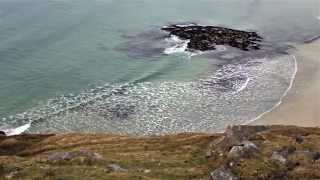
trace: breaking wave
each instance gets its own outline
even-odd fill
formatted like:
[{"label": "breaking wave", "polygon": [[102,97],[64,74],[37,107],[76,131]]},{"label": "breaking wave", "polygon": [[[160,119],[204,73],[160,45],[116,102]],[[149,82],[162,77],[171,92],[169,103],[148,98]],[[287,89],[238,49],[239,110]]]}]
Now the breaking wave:
[{"label": "breaking wave", "polygon": [[[190,40],[184,40],[174,35],[170,35],[170,37],[166,38],[165,39],[165,40],[167,44],[166,46],[168,46],[164,49],[163,53],[167,55],[178,54],[185,54],[189,57],[190,57],[203,54],[213,52],[211,51],[205,51],[207,52],[197,50],[187,51],[188,47],[188,42],[189,44]],[[217,45],[215,51],[220,52],[226,51],[226,46],[221,45]]]},{"label": "breaking wave", "polygon": [[248,119],[252,119],[274,106],[279,100],[282,94],[290,83],[293,72],[294,62],[290,56],[282,56],[277,58],[249,59],[245,62],[232,64],[225,64],[211,75],[206,78],[190,82],[148,82],[121,84],[107,84],[90,89],[78,94],[69,94],[50,99],[47,103],[19,114],[2,119],[3,123],[10,122],[12,127],[31,122],[31,127],[23,126],[29,128],[28,132],[39,133],[80,132],[100,132],[142,135],[175,133],[184,132],[211,132],[218,131],[231,124],[244,124]]},{"label": "breaking wave", "polygon": [[31,122],[28,123],[18,127],[9,129],[6,129],[0,130],[5,133],[6,136],[12,136],[21,134],[26,131],[31,127]]},{"label": "breaking wave", "polygon": [[166,41],[172,46],[167,48],[164,51],[165,54],[183,53],[187,50],[188,42],[189,44],[190,40],[183,40],[178,37],[178,36],[173,35],[168,38],[166,38]]}]

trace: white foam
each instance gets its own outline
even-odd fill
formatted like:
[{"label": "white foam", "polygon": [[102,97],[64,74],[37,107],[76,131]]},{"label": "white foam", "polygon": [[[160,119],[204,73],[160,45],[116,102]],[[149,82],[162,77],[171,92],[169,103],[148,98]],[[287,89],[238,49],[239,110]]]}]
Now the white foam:
[{"label": "white foam", "polygon": [[188,23],[190,24],[184,24],[176,25],[174,26],[181,27],[186,27],[198,25],[199,24],[192,23]]},{"label": "white foam", "polygon": [[[166,48],[163,53],[167,55],[176,54],[184,54],[188,56],[190,58],[194,56],[203,54],[204,52],[198,50],[194,50],[191,52],[192,51],[187,51],[188,46],[188,42],[189,44],[190,40],[185,40],[181,39],[177,36],[173,35],[172,34],[169,38],[165,39],[167,43],[168,43],[170,47]],[[221,47],[220,48],[223,52],[223,47]]]},{"label": "white foam", "polygon": [[166,41],[171,44],[173,44],[173,46],[169,47],[164,50],[164,54],[171,55],[169,54],[182,53],[186,52],[187,47],[189,42],[191,41],[189,40],[183,40],[178,37],[179,36],[171,35],[170,38],[167,38]]},{"label": "white foam", "polygon": [[248,73],[247,72],[247,67],[246,69],[247,64],[240,64],[236,65],[228,64],[229,65],[225,65],[215,73],[213,79],[221,80],[225,80],[225,81],[234,79],[235,78],[244,79],[245,77],[245,81],[234,81],[232,89],[233,89],[235,94],[245,90],[251,80]]},{"label": "white foam", "polygon": [[222,52],[227,50],[227,47],[223,45],[216,45],[215,47],[217,51]]},{"label": "white foam", "polygon": [[[8,120],[3,121],[17,124],[29,120],[33,122],[30,132],[35,133],[83,132],[101,132],[133,134],[141,135],[154,134],[162,134],[184,132],[212,132],[223,127],[228,123],[238,122],[238,112],[241,116],[243,111],[252,107],[260,112],[265,111],[255,107],[262,104],[256,104],[262,97],[265,102],[274,102],[271,106],[276,103],[281,96],[283,91],[287,88],[282,86],[276,100],[269,91],[265,91],[264,77],[268,77],[274,74],[270,69],[279,67],[277,63],[271,63],[269,67],[262,63],[258,63],[259,59],[242,64],[227,64],[205,79],[189,82],[145,82],[134,84],[129,84],[105,85],[88,90],[76,95],[71,94],[58,97],[50,100],[42,106],[33,108],[29,111],[13,116]],[[10,135],[15,135],[23,132],[28,129],[31,125],[25,125],[6,132]],[[293,61],[289,57],[290,65],[290,73],[286,79],[289,84],[292,72]],[[258,91],[251,91],[256,88],[257,82],[262,82],[257,85],[263,84]],[[256,116],[257,112],[253,115],[247,116],[243,119],[250,119]],[[248,106],[242,101],[246,99]],[[276,89],[279,84],[273,84]],[[194,121],[195,118],[201,119],[198,121]],[[279,82],[274,80],[269,83]],[[226,123],[225,119],[231,120]]]},{"label": "white foam", "polygon": [[246,82],[242,84],[239,88],[239,90],[238,88],[236,92],[238,93],[244,90],[244,88],[245,90],[250,80],[249,76],[246,80]]},{"label": "white foam", "polygon": [[292,56],[294,60],[294,68],[295,66],[294,72],[291,78],[289,86],[283,94],[280,99],[278,103],[273,106],[273,107],[268,110],[264,112],[258,116],[250,120],[243,124],[245,124],[246,125],[251,123],[261,118],[267,114],[271,112],[276,109],[276,108],[282,104],[283,100],[283,98],[287,96],[288,92],[292,89],[295,78],[298,71],[298,63],[296,58],[293,54]]},{"label": "white foam", "polygon": [[4,130],[5,134],[8,136],[12,136],[21,134],[31,127],[31,123],[30,123],[23,125],[16,128]]}]

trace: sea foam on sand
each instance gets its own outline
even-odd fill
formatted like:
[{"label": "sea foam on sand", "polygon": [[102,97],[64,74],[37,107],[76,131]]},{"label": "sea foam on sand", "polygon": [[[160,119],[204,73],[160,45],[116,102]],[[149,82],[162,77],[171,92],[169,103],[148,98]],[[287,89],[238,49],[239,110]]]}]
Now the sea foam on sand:
[{"label": "sea foam on sand", "polygon": [[2,130],[2,132],[4,132],[6,136],[12,136],[21,134],[31,127],[31,123],[31,122],[24,125],[20,126],[16,128],[14,128]]}]

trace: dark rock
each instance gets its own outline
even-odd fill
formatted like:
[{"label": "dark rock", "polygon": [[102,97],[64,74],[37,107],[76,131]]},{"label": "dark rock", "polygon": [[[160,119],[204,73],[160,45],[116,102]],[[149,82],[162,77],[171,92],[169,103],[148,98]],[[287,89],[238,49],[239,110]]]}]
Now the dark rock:
[{"label": "dark rock", "polygon": [[313,154],[313,160],[316,161],[320,160],[320,153],[318,152],[317,152]]},{"label": "dark rock", "polygon": [[234,175],[233,174],[230,170],[222,168],[218,168],[220,169],[217,169],[210,173],[210,177],[209,180],[237,180],[240,178],[238,178]]},{"label": "dark rock", "polygon": [[288,156],[288,159],[292,161],[292,163],[300,163],[301,161],[302,160],[306,162],[313,163],[314,161],[318,161],[320,158],[320,153],[318,152],[316,152],[308,150],[298,150]]},{"label": "dark rock", "polygon": [[296,142],[300,144],[304,141],[303,136],[296,136],[295,139]]},{"label": "dark rock", "polygon": [[135,112],[135,106],[123,104],[116,104],[116,105],[111,107],[110,110],[110,111],[112,114],[113,118],[118,118],[123,119],[127,118],[132,114]]},{"label": "dark rock", "polygon": [[260,49],[260,44],[262,37],[255,32],[249,32],[220,27],[210,26],[202,26],[193,24],[191,25],[184,26],[174,25],[170,25],[161,29],[168,32],[172,35],[178,36],[180,38],[190,40],[188,44],[188,51],[196,50],[205,51],[210,50],[214,50],[216,45],[227,45],[247,51],[251,49],[256,50]]},{"label": "dark rock", "polygon": [[296,151],[296,148],[293,146],[287,146],[283,147],[280,151],[279,149],[278,153],[285,157],[287,157],[292,154]]},{"label": "dark rock", "polygon": [[299,162],[289,161],[286,163],[287,169],[289,171],[293,171],[296,167],[300,166],[300,163]]},{"label": "dark rock", "polygon": [[6,136],[6,133],[4,131],[0,131],[0,136]]}]

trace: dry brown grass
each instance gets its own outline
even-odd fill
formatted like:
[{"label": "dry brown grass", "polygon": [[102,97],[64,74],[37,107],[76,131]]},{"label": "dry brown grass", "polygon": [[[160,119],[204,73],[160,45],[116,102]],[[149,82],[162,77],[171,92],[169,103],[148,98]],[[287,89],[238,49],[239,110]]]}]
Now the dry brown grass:
[{"label": "dry brown grass", "polygon": [[[0,137],[0,179],[59,179],[63,180],[82,179],[169,179],[208,179],[209,172],[222,166],[226,166],[231,169],[234,174],[242,179],[275,179],[279,177],[286,177],[290,179],[320,179],[320,161],[300,153],[296,153],[288,156],[288,164],[284,165],[270,159],[273,152],[282,150],[286,148],[294,148],[297,152],[304,151],[315,152],[320,151],[320,128],[302,128],[294,127],[274,126],[265,131],[254,135],[249,139],[259,146],[260,152],[257,156],[248,158],[232,159],[227,158],[227,151],[221,152],[217,151],[219,145],[214,145],[224,134],[185,134],[151,137],[132,137],[115,135],[95,134],[72,134],[50,135],[24,135],[12,137]],[[63,160],[53,161],[47,158],[53,154],[78,151],[90,152],[99,154],[103,157],[97,160],[86,157],[74,158],[70,160]],[[109,164],[117,164],[127,171],[115,171],[109,168]]]}]

